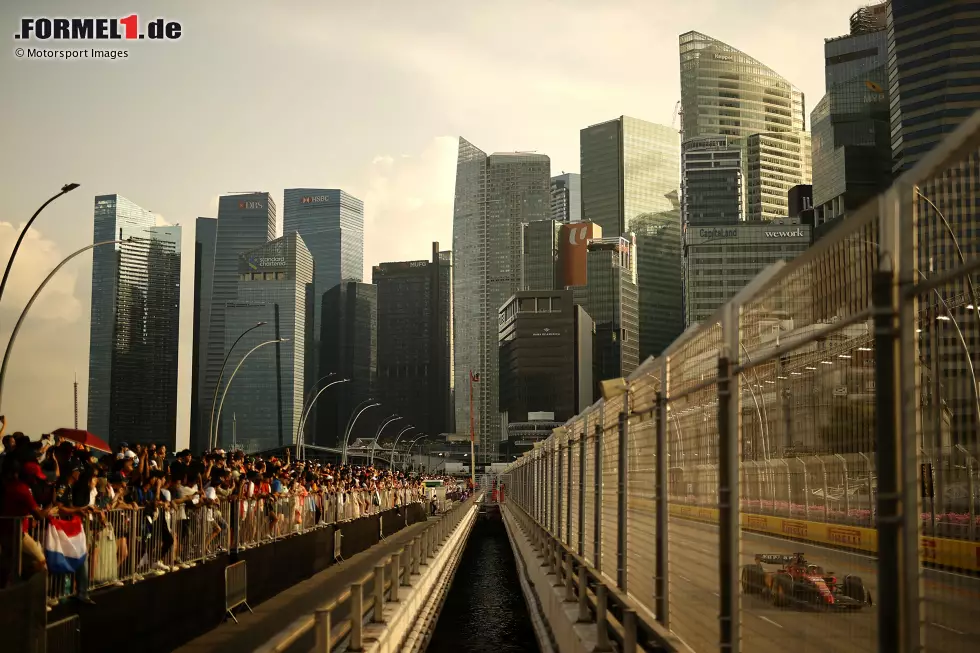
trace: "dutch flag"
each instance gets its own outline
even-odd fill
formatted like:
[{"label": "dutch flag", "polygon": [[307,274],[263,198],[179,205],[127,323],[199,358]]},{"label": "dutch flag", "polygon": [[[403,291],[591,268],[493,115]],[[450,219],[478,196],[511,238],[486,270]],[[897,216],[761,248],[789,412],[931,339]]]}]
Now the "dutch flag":
[{"label": "dutch flag", "polygon": [[87,543],[82,521],[78,516],[70,519],[49,519],[45,535],[44,550],[49,573],[54,574],[67,574],[74,573],[80,569],[87,555]]}]

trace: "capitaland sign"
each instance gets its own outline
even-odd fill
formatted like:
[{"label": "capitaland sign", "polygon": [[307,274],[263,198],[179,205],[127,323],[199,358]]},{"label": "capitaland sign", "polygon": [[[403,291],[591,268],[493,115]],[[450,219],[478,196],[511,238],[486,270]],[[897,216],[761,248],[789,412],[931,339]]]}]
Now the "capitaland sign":
[{"label": "capitaland sign", "polygon": [[733,228],[700,228],[698,234],[701,238],[733,238],[737,236],[737,229]]},{"label": "capitaland sign", "polygon": [[316,196],[312,196],[302,197],[300,203],[303,204],[314,204],[326,202],[330,201],[330,196],[324,195],[320,195]]},{"label": "capitaland sign", "polygon": [[260,210],[264,208],[264,203],[260,201],[239,201],[239,209],[244,210]]},{"label": "capitaland sign", "polygon": [[765,231],[764,233],[766,238],[800,238],[805,237],[805,234],[801,227],[797,229],[789,231]]}]

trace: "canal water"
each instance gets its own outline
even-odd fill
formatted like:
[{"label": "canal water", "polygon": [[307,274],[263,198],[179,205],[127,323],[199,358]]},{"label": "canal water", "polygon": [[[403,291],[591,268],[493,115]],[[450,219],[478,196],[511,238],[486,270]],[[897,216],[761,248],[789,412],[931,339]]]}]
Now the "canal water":
[{"label": "canal water", "polygon": [[475,524],[436,626],[433,636],[427,648],[427,653],[540,653],[538,647],[517,572],[516,563],[503,522],[498,518],[480,518]]}]

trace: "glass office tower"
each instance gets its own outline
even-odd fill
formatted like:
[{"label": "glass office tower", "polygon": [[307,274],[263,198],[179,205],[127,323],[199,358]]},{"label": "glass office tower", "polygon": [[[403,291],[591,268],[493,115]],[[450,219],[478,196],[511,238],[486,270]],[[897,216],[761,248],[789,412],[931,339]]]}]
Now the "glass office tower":
[{"label": "glass office tower", "polygon": [[534,221],[523,225],[523,254],[524,252],[522,290],[552,290],[559,287],[559,270],[558,266],[559,238],[562,223],[552,219]]},{"label": "glass office tower", "polygon": [[207,446],[207,430],[201,428],[201,417],[202,411],[210,412],[211,405],[202,401],[201,386],[206,373],[206,353],[209,337],[209,321],[213,280],[215,244],[217,232],[217,222],[216,218],[200,217],[196,219],[195,240],[194,316],[193,337],[190,439],[190,446],[193,451],[203,451]]},{"label": "glass office tower", "polygon": [[550,159],[545,155],[524,152],[486,154],[464,139],[460,139],[457,169],[453,230],[454,296],[455,401],[457,428],[469,430],[469,376],[471,372],[481,377],[474,390],[475,422],[483,462],[494,460],[504,434],[498,407],[497,309],[520,288],[523,274],[522,224],[549,218],[551,213]]},{"label": "glass office tower", "polygon": [[679,193],[680,183],[680,136],[674,128],[623,116],[617,119],[583,129],[580,134],[583,219],[599,224],[604,235],[612,237],[635,231],[639,272],[640,314],[639,343],[641,359],[658,353],[683,332],[681,261],[681,231]]},{"label": "glass office tower", "polygon": [[[224,342],[226,348],[231,346],[242,332],[259,322],[278,323],[280,337],[287,340],[278,344],[266,345],[254,351],[240,368],[228,390],[222,413],[219,444],[226,449],[237,447],[247,451],[258,451],[295,444],[304,403],[304,356],[303,335],[306,330],[306,293],[313,276],[313,259],[301,236],[291,233],[241,255],[239,259],[236,301],[225,304]],[[259,328],[249,333],[240,343],[240,355],[234,356],[235,364],[251,349],[263,342],[274,339],[274,330]],[[235,368],[230,365],[226,373],[229,377]]]},{"label": "glass office tower", "polygon": [[551,178],[551,203],[552,219],[564,223],[576,223],[581,221],[581,175],[574,173],[565,173]]},{"label": "glass office tower", "polygon": [[[891,184],[891,147],[887,63],[886,2],[875,6],[862,8],[851,17],[851,33],[825,41],[825,72],[827,92],[811,113],[814,217],[816,227],[829,224],[862,206]],[[815,235],[823,233],[830,227],[824,227],[816,231]]]},{"label": "glass office tower", "polygon": [[744,218],[744,187],[742,150],[734,137],[701,137],[688,140],[683,143],[682,160],[682,213],[683,223],[689,226],[735,224]]},{"label": "glass office tower", "polygon": [[[238,292],[240,255],[264,245],[275,238],[276,228],[276,206],[268,192],[227,195],[219,197],[217,230],[215,244],[211,302],[208,321],[208,339],[205,364],[205,374],[200,387],[201,395],[198,399],[205,408],[199,412],[205,434],[210,427],[211,407],[218,376],[227,352],[225,344],[225,304],[237,301]],[[255,331],[269,337],[275,332],[269,326]]]},{"label": "glass office tower", "polygon": [[629,376],[640,363],[640,344],[639,340],[640,316],[639,297],[637,287],[636,246],[632,237],[614,237],[589,241],[588,247],[587,273],[588,279],[585,291],[585,309],[595,324],[595,370],[596,396],[599,396],[598,383],[607,379]]},{"label": "glass office tower", "polygon": [[180,227],[155,227],[155,215],[117,194],[95,197],[94,243],[126,238],[127,243],[101,246],[93,250],[92,304],[89,360],[88,429],[114,444],[121,442],[161,442],[175,447],[176,427],[180,284]]},{"label": "glass office tower", "polygon": [[[680,36],[681,99],[683,113],[683,132],[685,141],[707,137],[727,137],[743,151],[743,178],[746,182],[747,210],[746,218],[750,220],[767,220],[786,216],[785,193],[782,202],[778,201],[776,190],[810,182],[810,162],[809,139],[805,136],[804,95],[800,90],[762,63],[731,46],[698,32],[688,32]],[[750,150],[749,136],[764,134],[753,142],[754,150]],[[771,160],[774,165],[762,167],[758,164]]]}]

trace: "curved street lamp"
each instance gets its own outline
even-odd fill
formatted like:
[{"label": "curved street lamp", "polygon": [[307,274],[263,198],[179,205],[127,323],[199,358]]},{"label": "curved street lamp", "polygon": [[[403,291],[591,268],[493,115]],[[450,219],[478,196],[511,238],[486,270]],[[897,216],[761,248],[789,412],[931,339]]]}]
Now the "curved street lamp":
[{"label": "curved street lamp", "polygon": [[401,431],[396,437],[391,448],[390,459],[393,469],[394,454],[396,446],[402,435],[410,430],[417,428],[410,425]]},{"label": "curved street lamp", "polygon": [[225,356],[217,378],[215,384],[212,403],[210,424],[209,425],[209,438],[208,449],[216,448],[217,444],[216,438],[212,447],[211,437],[213,433],[216,433],[215,424],[215,413],[221,381],[228,361],[234,349],[246,334],[257,328],[265,325],[268,323],[263,321],[258,323],[241,333],[229,349]]},{"label": "curved street lamp", "polygon": [[63,195],[79,187],[79,183],[70,183],[63,186],[60,192],[50,198],[38,208],[22,229],[9,257],[4,274],[0,283],[0,300],[2,298],[14,260],[21,244],[32,224],[43,210],[51,203]]},{"label": "curved street lamp", "polygon": [[217,428],[220,424],[221,412],[229,390],[235,377],[247,358],[253,353],[260,348],[267,345],[280,343],[289,341],[289,338],[280,338],[262,342],[255,346],[244,355],[230,376],[222,394],[221,400],[218,406],[215,422],[215,430],[213,435],[215,446],[217,446],[218,440]]},{"label": "curved street lamp", "polygon": [[115,244],[121,244],[129,241],[130,239],[124,240],[111,240],[95,243],[79,249],[65,257],[45,278],[38,287],[26,305],[19,317],[11,333],[0,368],[0,405],[2,405],[2,398],[3,386],[10,355],[15,341],[19,331],[30,309],[44,288],[61,268],[75,257],[87,251],[100,246]]},{"label": "curved street lamp", "polygon": [[393,414],[384,419],[377,429],[375,437],[372,441],[371,446],[371,450],[369,458],[369,465],[373,465],[374,459],[374,453],[381,434],[385,428],[390,424],[403,419],[403,417]]},{"label": "curved street lamp", "polygon": [[366,405],[357,412],[349,422],[347,429],[344,434],[344,439],[342,447],[342,464],[346,466],[347,460],[348,441],[353,428],[361,414],[370,408],[379,406],[382,404],[375,402]]},{"label": "curved street lamp", "polygon": [[416,438],[411,442],[406,454],[406,456],[410,462],[410,457],[413,446],[414,447],[415,443],[423,439],[429,437],[434,434],[422,434]]},{"label": "curved street lamp", "polygon": [[302,416],[297,433],[296,440],[296,459],[301,461],[300,454],[301,456],[302,447],[305,443],[305,426],[316,400],[331,386],[350,381],[350,379],[340,379],[327,384],[317,392],[317,393],[309,403],[304,414]]}]

